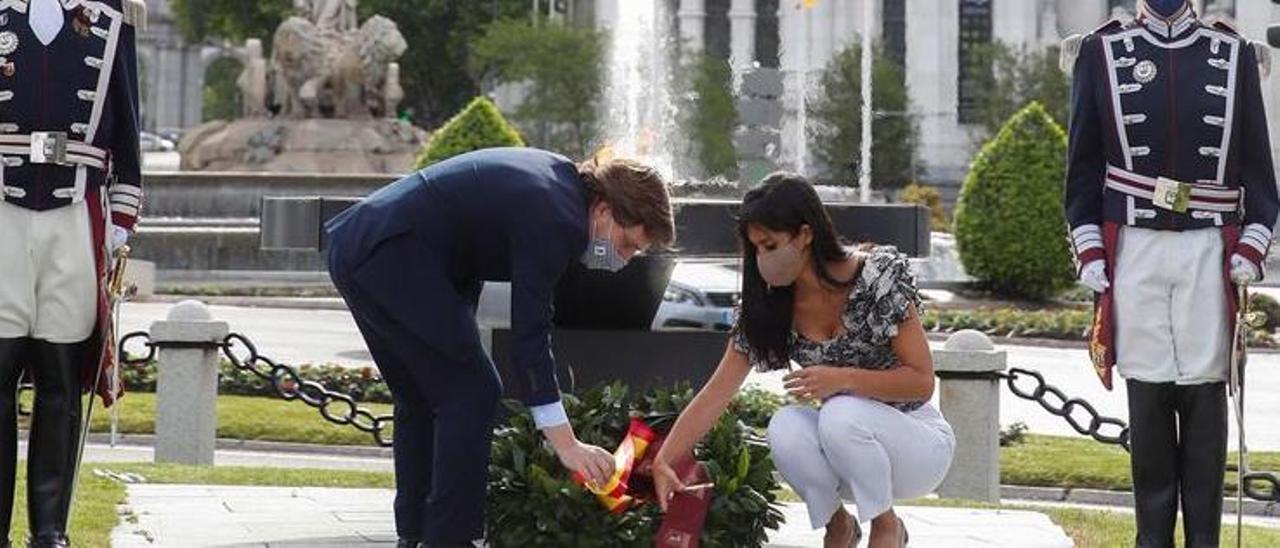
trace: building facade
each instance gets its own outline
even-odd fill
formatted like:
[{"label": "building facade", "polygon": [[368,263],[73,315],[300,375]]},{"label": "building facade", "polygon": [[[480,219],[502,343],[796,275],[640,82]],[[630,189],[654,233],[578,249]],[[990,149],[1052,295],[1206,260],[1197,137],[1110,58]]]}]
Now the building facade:
[{"label": "building facade", "polygon": [[207,56],[202,56],[200,45],[188,44],[177,27],[167,0],[148,0],[148,25],[137,37],[142,129],[153,132],[185,129],[202,123],[202,93]]},{"label": "building facade", "polygon": [[[902,64],[920,137],[920,157],[925,181],[943,186],[957,186],[967,172],[968,164],[981,143],[967,113],[982,90],[965,77],[974,49],[996,40],[1014,47],[1040,48],[1054,45],[1070,34],[1089,32],[1114,15],[1133,8],[1134,0],[597,0],[593,6],[596,25],[610,28],[618,1],[657,1],[673,12],[683,46],[729,58],[737,69],[758,65],[780,68],[790,92],[783,124],[783,143],[783,158],[805,161],[795,125],[801,120],[798,88],[811,90],[818,72],[839,52],[862,37],[867,7],[871,13],[870,38],[883,46],[887,54]],[[1194,0],[1203,15],[1219,15],[1235,19],[1242,34],[1253,40],[1264,40],[1268,23],[1280,21],[1280,7],[1267,0]],[[1265,82],[1274,146],[1280,153],[1280,141],[1275,135],[1280,122],[1280,77]]]}]

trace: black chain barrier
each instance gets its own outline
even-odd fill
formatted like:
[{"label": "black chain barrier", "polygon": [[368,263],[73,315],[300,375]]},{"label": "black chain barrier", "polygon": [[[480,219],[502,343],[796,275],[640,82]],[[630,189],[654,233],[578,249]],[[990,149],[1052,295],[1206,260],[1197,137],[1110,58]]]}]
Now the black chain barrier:
[{"label": "black chain barrier", "polygon": [[[232,332],[222,342],[193,345],[202,348],[219,348],[235,368],[250,372],[273,385],[279,397],[288,401],[299,400],[319,410],[320,414],[331,423],[350,426],[371,434],[380,446],[389,447],[392,443],[385,433],[394,420],[392,415],[375,416],[357,405],[349,395],[329,390],[319,383],[302,379],[294,368],[276,362],[260,354],[248,338]],[[1070,398],[1060,389],[1047,383],[1040,372],[1024,368],[1010,368],[1007,372],[977,373],[939,372],[939,378],[990,379],[1002,380],[1016,397],[1035,402],[1052,415],[1063,418],[1076,432],[1104,444],[1119,446],[1127,452],[1131,452],[1128,424],[1120,419],[1101,415],[1092,404],[1081,398]],[[1247,472],[1243,479],[1245,496],[1258,501],[1280,503],[1280,478],[1269,472]],[[140,331],[128,334],[120,340],[120,356],[128,356],[124,351],[126,344],[140,338],[148,349],[146,356],[121,359],[123,364],[137,366],[154,360],[158,344],[151,342],[148,333]],[[242,357],[235,351],[239,345],[247,353]],[[166,342],[163,346],[172,348],[178,346]],[[31,389],[28,383],[19,390]],[[339,406],[339,411],[334,412],[333,405]]]},{"label": "black chain barrier", "polygon": [[[350,395],[330,390],[318,382],[303,379],[295,368],[277,362],[259,353],[255,345],[246,336],[233,332],[219,342],[187,344],[157,343],[151,342],[148,332],[140,331],[125,335],[121,340],[119,346],[122,364],[133,366],[143,365],[155,359],[157,348],[202,348],[219,349],[227,360],[237,369],[249,372],[260,379],[271,384],[279,397],[287,401],[300,401],[318,410],[323,418],[333,424],[352,427],[372,435],[378,445],[384,447],[391,447],[390,431],[395,417],[391,415],[375,415],[359,405]],[[148,353],[139,357],[129,357],[125,352],[126,344],[136,340],[148,348]]]},{"label": "black chain barrier", "polygon": [[[1036,402],[1049,413],[1062,418],[1077,432],[1105,444],[1121,446],[1127,452],[1131,451],[1128,426],[1125,421],[1101,415],[1092,404],[1080,398],[1069,398],[1057,387],[1047,384],[1042,374],[1036,371],[1022,368],[1010,368],[1007,373],[977,374],[983,377],[1004,380],[1009,390],[1019,398]],[[1274,503],[1280,502],[1280,479],[1272,472],[1246,472],[1243,478],[1244,494],[1251,499]],[[1110,429],[1111,433],[1106,433],[1103,429]]]}]

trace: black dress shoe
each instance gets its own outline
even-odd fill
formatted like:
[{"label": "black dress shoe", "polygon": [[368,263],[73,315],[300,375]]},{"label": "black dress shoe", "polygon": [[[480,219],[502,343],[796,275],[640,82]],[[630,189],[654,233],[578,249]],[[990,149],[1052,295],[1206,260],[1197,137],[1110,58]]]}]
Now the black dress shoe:
[{"label": "black dress shoe", "polygon": [[421,541],[416,540],[402,539],[398,539],[397,544],[397,548],[420,548],[422,545]]}]

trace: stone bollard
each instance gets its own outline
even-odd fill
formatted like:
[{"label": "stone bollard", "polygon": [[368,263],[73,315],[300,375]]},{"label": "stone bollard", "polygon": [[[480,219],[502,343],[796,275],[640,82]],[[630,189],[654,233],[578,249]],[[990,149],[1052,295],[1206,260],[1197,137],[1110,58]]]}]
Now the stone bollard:
[{"label": "stone bollard", "polygon": [[1000,380],[993,374],[1006,371],[1008,357],[1004,351],[996,351],[990,338],[978,331],[962,330],[950,336],[942,349],[933,352],[936,373],[940,380],[940,409],[953,427],[957,443],[953,464],[938,490],[939,496],[997,503],[1000,498],[999,436],[1000,432],[999,410]]},{"label": "stone bollard", "polygon": [[155,462],[206,465],[213,465],[216,434],[216,404],[219,360],[221,355],[217,345],[228,335],[229,325],[222,321],[214,321],[207,307],[202,302],[187,300],[172,306],[166,321],[152,323],[149,339],[158,347],[157,368],[158,372],[155,419]]}]

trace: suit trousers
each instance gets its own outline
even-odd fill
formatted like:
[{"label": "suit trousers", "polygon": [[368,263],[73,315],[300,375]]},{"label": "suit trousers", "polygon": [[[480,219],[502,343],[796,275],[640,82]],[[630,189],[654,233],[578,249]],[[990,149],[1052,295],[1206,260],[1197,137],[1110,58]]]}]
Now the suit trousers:
[{"label": "suit trousers", "polygon": [[[493,428],[502,386],[494,365],[479,347],[471,360],[458,360],[424,342],[405,325],[412,320],[390,316],[367,296],[367,289],[353,282],[349,265],[341,264],[330,255],[330,271],[333,281],[347,303],[377,366],[392,393],[395,419],[393,452],[396,482],[394,509],[397,534],[402,538],[428,543],[466,543],[483,536],[489,454]],[[482,283],[477,281],[472,288],[438,287],[437,291],[459,291],[473,314]],[[431,313],[456,314],[460,311],[427,311]]]}]

